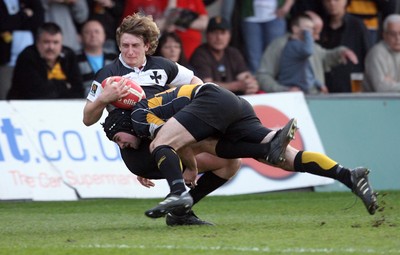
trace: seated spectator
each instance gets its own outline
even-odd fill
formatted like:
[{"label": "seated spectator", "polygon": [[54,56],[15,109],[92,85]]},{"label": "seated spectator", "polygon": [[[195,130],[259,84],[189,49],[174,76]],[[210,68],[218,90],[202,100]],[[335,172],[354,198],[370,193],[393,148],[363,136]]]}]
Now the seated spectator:
[{"label": "seated spectator", "polygon": [[7,99],[50,99],[73,98],[84,98],[81,76],[75,54],[71,49],[62,45],[63,37],[60,27],[54,23],[45,23],[38,28],[35,44],[27,47],[18,56],[12,79],[12,85],[8,93]]},{"label": "seated spectator", "polygon": [[321,46],[327,49],[332,49],[341,45],[345,46],[354,51],[359,61],[356,65],[351,63],[344,65],[335,66],[330,72],[325,73],[326,86],[327,86],[330,93],[347,92],[351,92],[351,73],[362,73],[364,70],[364,60],[368,50],[372,45],[370,38],[369,33],[362,20],[347,13],[346,8],[350,0],[322,0],[325,9],[327,13],[327,17],[324,21],[325,25],[321,33],[321,38],[319,42]]},{"label": "seated spectator", "polygon": [[371,48],[366,57],[365,62],[365,67],[363,87],[364,91],[387,92],[400,92],[400,14],[390,14],[385,20],[383,26],[383,39],[373,47]]},{"label": "seated spectator", "polygon": [[44,10],[40,1],[29,0],[31,1],[13,0],[15,1],[0,1],[0,85],[0,100],[6,99],[7,92],[10,88],[11,84],[12,75],[16,60],[21,51],[26,47],[33,44],[36,28],[44,23]]},{"label": "seated spectator", "polygon": [[[322,19],[315,13],[311,11],[304,12],[311,18],[313,25],[313,31],[312,35],[313,39],[313,53],[308,59],[309,65],[314,77],[321,85],[325,85],[325,81],[324,72],[328,72],[331,68],[340,64],[345,63],[349,60],[353,63],[357,63],[357,58],[353,51],[345,47],[340,46],[333,49],[327,50],[318,45],[314,40],[319,38],[323,25]],[[264,52],[261,60],[261,64],[256,76],[262,90],[269,92],[298,91],[299,87],[289,87],[282,84],[278,81],[278,76],[280,72],[280,63],[283,62],[282,52],[289,40],[290,35],[288,34],[274,40],[267,48]],[[313,94],[321,92],[326,92],[324,88],[326,86],[322,86],[323,89],[321,91],[315,88],[308,91],[309,94]]]},{"label": "seated spectator", "polygon": [[248,94],[253,94],[259,92],[259,86],[255,78],[250,72],[242,55],[239,50],[228,45],[231,37],[230,26],[227,20],[219,16],[218,16],[211,19],[208,25],[206,35],[206,42],[197,48],[190,59],[190,63],[194,70],[197,76],[205,82],[218,82],[219,85],[239,95]]},{"label": "seated spectator", "polygon": [[157,56],[161,56],[167,58],[184,66],[189,68],[190,66],[188,61],[184,54],[182,42],[180,38],[176,33],[172,32],[168,32],[162,34],[159,39],[158,45],[154,54],[152,55]]},{"label": "seated spectator", "polygon": [[78,55],[77,60],[78,58],[79,68],[82,75],[84,89],[85,91],[85,96],[89,93],[94,76],[97,71],[106,65],[111,63],[118,55],[114,53],[110,52],[106,52],[103,48],[106,40],[106,36],[104,28],[100,22],[96,20],[88,20],[83,26],[81,30],[82,47],[83,47],[82,51]]}]

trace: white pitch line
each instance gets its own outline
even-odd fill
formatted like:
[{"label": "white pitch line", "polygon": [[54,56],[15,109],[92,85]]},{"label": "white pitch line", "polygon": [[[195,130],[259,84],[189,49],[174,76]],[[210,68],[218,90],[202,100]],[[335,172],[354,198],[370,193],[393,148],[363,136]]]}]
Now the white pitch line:
[{"label": "white pitch line", "polygon": [[340,249],[328,248],[305,248],[299,247],[291,248],[275,249],[277,248],[272,249],[268,247],[248,247],[226,246],[213,246],[209,247],[201,246],[191,246],[169,245],[153,245],[149,246],[143,245],[131,245],[123,244],[119,245],[113,244],[94,244],[90,245],[83,245],[78,247],[85,248],[102,248],[107,249],[111,248],[124,249],[156,249],[179,250],[200,250],[205,251],[209,250],[234,251],[262,253],[281,253],[300,254],[323,253],[329,254],[346,253],[350,254],[354,253],[377,254],[400,254],[400,250],[396,249],[389,250],[384,252],[376,250],[372,248],[359,249],[353,248],[344,248]]}]

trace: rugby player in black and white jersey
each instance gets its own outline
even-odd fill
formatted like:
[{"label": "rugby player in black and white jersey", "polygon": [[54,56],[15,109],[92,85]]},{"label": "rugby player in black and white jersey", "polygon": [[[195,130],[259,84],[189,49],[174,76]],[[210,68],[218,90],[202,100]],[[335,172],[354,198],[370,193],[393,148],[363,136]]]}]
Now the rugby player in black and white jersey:
[{"label": "rugby player in black and white jersey", "polygon": [[[127,95],[127,90],[122,82],[113,85],[111,80],[103,90],[101,83],[105,78],[112,76],[120,76],[127,77],[142,85],[147,96],[169,89],[169,85],[176,86],[187,84],[198,84],[203,83],[192,71],[178,64],[163,58],[150,56],[154,53],[158,43],[159,30],[151,18],[138,14],[134,14],[125,18],[117,30],[117,43],[121,52],[118,58],[111,64],[106,66],[97,73],[91,87],[84,110],[83,123],[88,126],[95,124],[100,120],[104,110],[110,111],[115,108],[110,103]],[[196,159],[199,171],[205,173],[197,180],[197,186],[189,191],[194,204],[228,181],[239,170],[241,162],[239,159],[222,159],[209,154],[197,152]],[[142,139],[135,148],[121,148],[121,155],[128,169],[137,176],[140,183],[149,188],[155,184],[149,179],[164,179],[165,175],[159,171],[155,162],[149,151],[150,140]],[[166,218],[167,225],[209,225],[210,223],[199,219],[191,210],[187,211],[182,209],[169,213]],[[125,125],[120,123],[121,127]]]}]

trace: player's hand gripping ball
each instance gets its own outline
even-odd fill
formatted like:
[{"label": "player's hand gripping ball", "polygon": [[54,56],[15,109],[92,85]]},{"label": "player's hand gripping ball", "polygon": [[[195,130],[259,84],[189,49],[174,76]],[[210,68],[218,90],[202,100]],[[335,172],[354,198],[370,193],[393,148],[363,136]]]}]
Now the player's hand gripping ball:
[{"label": "player's hand gripping ball", "polygon": [[113,102],[111,104],[115,106],[116,107],[124,109],[132,109],[133,106],[142,99],[147,97],[146,96],[144,90],[142,89],[140,85],[130,79],[119,76],[112,76],[103,80],[101,84],[103,88],[108,84],[110,84],[108,81],[113,78],[113,83],[117,83],[122,79],[123,79],[127,80],[126,84],[124,85],[129,87],[129,91],[128,89],[129,94],[128,95]]}]

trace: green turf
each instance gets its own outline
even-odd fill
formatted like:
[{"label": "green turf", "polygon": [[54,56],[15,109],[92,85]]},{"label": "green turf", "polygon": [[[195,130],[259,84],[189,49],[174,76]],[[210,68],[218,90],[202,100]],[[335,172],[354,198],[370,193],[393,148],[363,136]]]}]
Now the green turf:
[{"label": "green turf", "polygon": [[369,215],[359,199],[355,200],[355,196],[349,192],[289,192],[234,196],[209,197],[193,208],[202,219],[214,222],[216,226],[174,227],[166,227],[164,219],[148,219],[143,212],[157,203],[159,199],[111,199],[85,200],[73,202],[0,202],[0,254],[25,255],[42,254],[80,254],[84,255],[97,254],[117,255],[124,254],[172,254],[176,255],[201,254],[342,254],[400,254],[400,191],[381,192],[379,200],[385,209],[373,216]]}]

